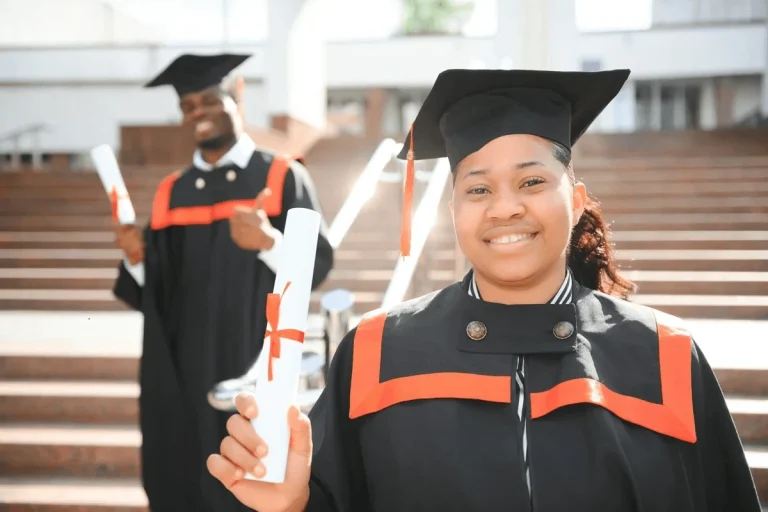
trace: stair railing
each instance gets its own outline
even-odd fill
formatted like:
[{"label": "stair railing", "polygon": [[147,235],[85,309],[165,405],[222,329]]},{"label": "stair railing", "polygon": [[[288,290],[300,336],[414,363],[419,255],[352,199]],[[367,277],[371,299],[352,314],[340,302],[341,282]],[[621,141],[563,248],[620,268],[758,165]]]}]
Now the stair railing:
[{"label": "stair railing", "polygon": [[392,278],[384,295],[381,305],[381,309],[388,309],[404,300],[411,286],[414,274],[428,237],[434,226],[437,217],[438,209],[450,171],[450,166],[447,159],[441,158],[437,162],[427,183],[425,190],[414,215],[412,223],[412,230],[411,253],[408,257],[399,259],[396,264]]},{"label": "stair railing", "polygon": [[13,147],[11,151],[10,169],[13,170],[20,168],[20,142],[22,137],[28,135],[35,137],[34,146],[32,153],[33,162],[32,160],[33,167],[39,168],[42,163],[42,156],[40,151],[39,134],[46,131],[50,130],[51,125],[46,123],[35,123],[24,127],[16,129],[0,135],[0,143],[11,141]]}]

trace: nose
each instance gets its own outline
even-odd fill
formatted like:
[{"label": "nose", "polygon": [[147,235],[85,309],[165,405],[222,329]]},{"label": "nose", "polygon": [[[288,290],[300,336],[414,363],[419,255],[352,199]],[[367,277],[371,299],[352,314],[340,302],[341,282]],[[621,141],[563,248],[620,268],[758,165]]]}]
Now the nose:
[{"label": "nose", "polygon": [[496,194],[493,194],[487,209],[487,218],[495,220],[504,220],[522,217],[525,213],[525,207],[519,195],[512,193],[497,192]]},{"label": "nose", "polygon": [[198,105],[192,110],[190,118],[196,121],[199,120],[204,116],[205,112],[204,108],[200,105]]}]

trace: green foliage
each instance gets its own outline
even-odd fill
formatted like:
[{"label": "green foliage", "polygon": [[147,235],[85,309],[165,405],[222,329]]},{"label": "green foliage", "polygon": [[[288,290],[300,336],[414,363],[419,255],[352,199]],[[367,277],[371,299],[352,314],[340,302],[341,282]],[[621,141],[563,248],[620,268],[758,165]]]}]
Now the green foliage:
[{"label": "green foliage", "polygon": [[474,6],[472,1],[440,0],[404,0],[404,18],[402,30],[404,35],[419,35],[452,34],[459,33],[463,25],[471,14]]}]

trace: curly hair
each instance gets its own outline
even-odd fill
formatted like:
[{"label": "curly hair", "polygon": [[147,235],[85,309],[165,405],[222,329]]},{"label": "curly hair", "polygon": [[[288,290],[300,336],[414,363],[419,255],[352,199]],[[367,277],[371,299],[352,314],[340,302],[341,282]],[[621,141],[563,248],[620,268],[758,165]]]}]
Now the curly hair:
[{"label": "curly hair", "polygon": [[[572,229],[568,252],[567,263],[577,281],[583,286],[625,299],[637,289],[635,283],[621,275],[620,271],[613,252],[613,245],[610,240],[610,229],[602,215],[599,203],[592,197],[588,197],[586,206],[576,226]],[[572,155],[568,148],[553,142],[553,155],[566,169],[568,177],[572,184],[577,183],[571,163]]]}]

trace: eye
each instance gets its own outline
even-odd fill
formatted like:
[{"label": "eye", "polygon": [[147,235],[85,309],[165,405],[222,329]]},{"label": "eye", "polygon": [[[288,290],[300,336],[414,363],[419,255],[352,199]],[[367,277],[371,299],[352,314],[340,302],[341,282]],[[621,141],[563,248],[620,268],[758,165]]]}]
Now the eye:
[{"label": "eye", "polygon": [[467,194],[472,195],[478,195],[486,193],[488,191],[487,187],[481,186],[471,187],[468,191],[467,189]]},{"label": "eye", "polygon": [[545,182],[547,181],[540,177],[533,177],[526,179],[523,183],[523,187],[531,187]]}]

